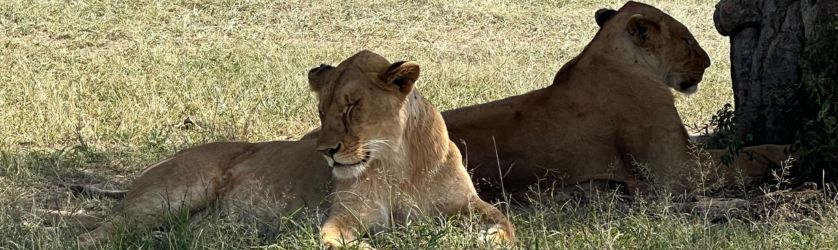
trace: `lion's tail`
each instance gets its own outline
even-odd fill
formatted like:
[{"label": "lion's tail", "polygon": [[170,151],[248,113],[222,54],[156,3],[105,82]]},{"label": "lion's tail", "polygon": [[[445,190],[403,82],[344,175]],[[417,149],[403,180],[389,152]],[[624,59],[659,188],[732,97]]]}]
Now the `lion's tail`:
[{"label": "lion's tail", "polygon": [[73,194],[79,195],[94,196],[105,197],[115,199],[120,199],[124,198],[128,191],[126,190],[110,190],[97,188],[91,185],[71,184],[72,185],[67,185]]}]

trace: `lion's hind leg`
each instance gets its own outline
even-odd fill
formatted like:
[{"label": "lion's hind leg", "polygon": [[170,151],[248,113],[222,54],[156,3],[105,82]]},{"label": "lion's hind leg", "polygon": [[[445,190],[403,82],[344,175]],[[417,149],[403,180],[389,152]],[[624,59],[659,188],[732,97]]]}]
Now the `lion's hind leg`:
[{"label": "lion's hind leg", "polygon": [[122,228],[136,230],[150,230],[165,225],[170,222],[189,218],[180,218],[184,216],[190,216],[199,212],[216,199],[216,195],[205,190],[212,190],[213,186],[210,182],[206,184],[188,187],[174,187],[168,190],[157,190],[157,188],[141,189],[136,191],[132,190],[132,194],[123,204],[120,213],[113,216],[96,229],[80,236],[81,243],[88,246],[109,238],[115,232]]},{"label": "lion's hind leg", "polygon": [[730,167],[725,166],[726,161],[722,160],[729,156],[728,150],[718,149],[707,150],[715,163],[716,166],[720,166],[722,176],[728,184],[742,177],[749,178],[760,178],[766,175],[772,167],[780,166],[790,159],[791,155],[787,151],[787,145],[767,144],[763,145],[752,146],[743,148],[738,154],[731,158]]},{"label": "lion's hind leg", "polygon": [[77,211],[49,210],[44,209],[34,209],[32,212],[38,216],[47,226],[55,226],[59,224],[63,221],[69,222],[72,225],[77,226],[83,229],[94,229],[98,227],[102,224],[104,216],[100,214],[90,213],[91,212]]},{"label": "lion's hind leg", "polygon": [[229,170],[234,167],[236,158],[251,148],[253,144],[245,143],[211,143],[184,150],[173,157],[158,163],[149,168],[137,179],[132,183],[130,191],[126,194],[121,206],[122,211],[96,229],[80,236],[80,240],[84,246],[89,246],[110,237],[112,233],[121,227],[126,227],[139,230],[149,230],[162,226],[174,217],[195,213],[202,210],[217,199],[219,195],[235,177],[228,174]]}]

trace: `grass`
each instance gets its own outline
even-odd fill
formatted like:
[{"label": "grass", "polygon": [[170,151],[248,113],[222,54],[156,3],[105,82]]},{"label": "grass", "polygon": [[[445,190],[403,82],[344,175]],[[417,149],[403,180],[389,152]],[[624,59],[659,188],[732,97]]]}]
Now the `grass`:
[{"label": "grass", "polygon": [[[55,230],[38,226],[31,212],[32,207],[111,211],[115,201],[71,197],[61,182],[101,183],[105,187],[125,187],[144,167],[190,145],[219,140],[259,141],[296,138],[318,125],[313,96],[308,90],[305,71],[321,63],[335,63],[361,49],[371,49],[393,60],[413,60],[424,67],[418,86],[428,98],[443,110],[506,97],[546,86],[560,66],[579,53],[597,29],[592,13],[602,7],[618,8],[623,1],[574,0],[490,1],[392,1],[376,0],[323,2],[292,0],[201,1],[197,0],[165,1],[0,1],[0,205],[0,249],[50,249],[73,248],[77,232],[64,225]],[[606,200],[590,202],[537,202],[531,207],[509,207],[509,214],[517,225],[522,247],[537,249],[618,248],[736,248],[757,249],[838,248],[838,223],[835,211],[827,210],[824,219],[812,222],[735,220],[717,225],[702,216],[672,213],[665,202],[624,204]],[[177,216],[170,231],[159,233],[124,231],[111,248],[243,248],[272,245],[277,248],[317,248],[317,218],[305,216],[276,222],[263,231],[258,224],[230,222],[220,218],[209,218],[201,230],[188,230]],[[649,1],[689,26],[713,61],[698,94],[688,97],[678,95],[677,104],[685,124],[703,124],[723,104],[732,101],[728,41],[716,33],[712,23],[713,0],[657,1]],[[370,238],[372,244],[382,249],[405,248],[463,249],[476,247],[475,223],[451,221],[431,221],[412,224]],[[193,130],[177,127],[187,116],[199,126]]]}]

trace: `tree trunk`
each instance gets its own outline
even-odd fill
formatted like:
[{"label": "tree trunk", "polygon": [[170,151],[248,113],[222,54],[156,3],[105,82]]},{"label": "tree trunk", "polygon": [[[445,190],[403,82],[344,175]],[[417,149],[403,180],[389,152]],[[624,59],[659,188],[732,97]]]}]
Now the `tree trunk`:
[{"label": "tree trunk", "polygon": [[731,66],[737,124],[737,134],[739,138],[748,139],[748,144],[764,144],[771,143],[786,144],[794,141],[795,134],[801,127],[800,122],[804,119],[797,108],[806,100],[798,100],[792,97],[794,90],[798,88],[802,75],[800,56],[807,43],[820,39],[818,25],[825,25],[838,15],[838,0],[721,0],[716,7],[714,18],[716,28],[722,35],[729,36],[731,41]]}]

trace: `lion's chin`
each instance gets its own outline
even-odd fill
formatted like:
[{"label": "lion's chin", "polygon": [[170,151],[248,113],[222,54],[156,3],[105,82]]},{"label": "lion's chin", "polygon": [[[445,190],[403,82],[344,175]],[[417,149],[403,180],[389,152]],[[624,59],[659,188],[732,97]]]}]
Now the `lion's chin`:
[{"label": "lion's chin", "polygon": [[698,83],[684,82],[680,84],[679,85],[679,92],[681,92],[687,95],[691,95],[697,92],[698,90]]},{"label": "lion's chin", "polygon": [[366,164],[361,163],[349,166],[341,166],[333,167],[332,170],[333,175],[338,179],[353,179],[359,177],[363,173],[366,168]]},{"label": "lion's chin", "polygon": [[681,92],[689,96],[690,95],[695,94],[698,90],[698,86],[696,85],[694,85],[682,90]]}]

